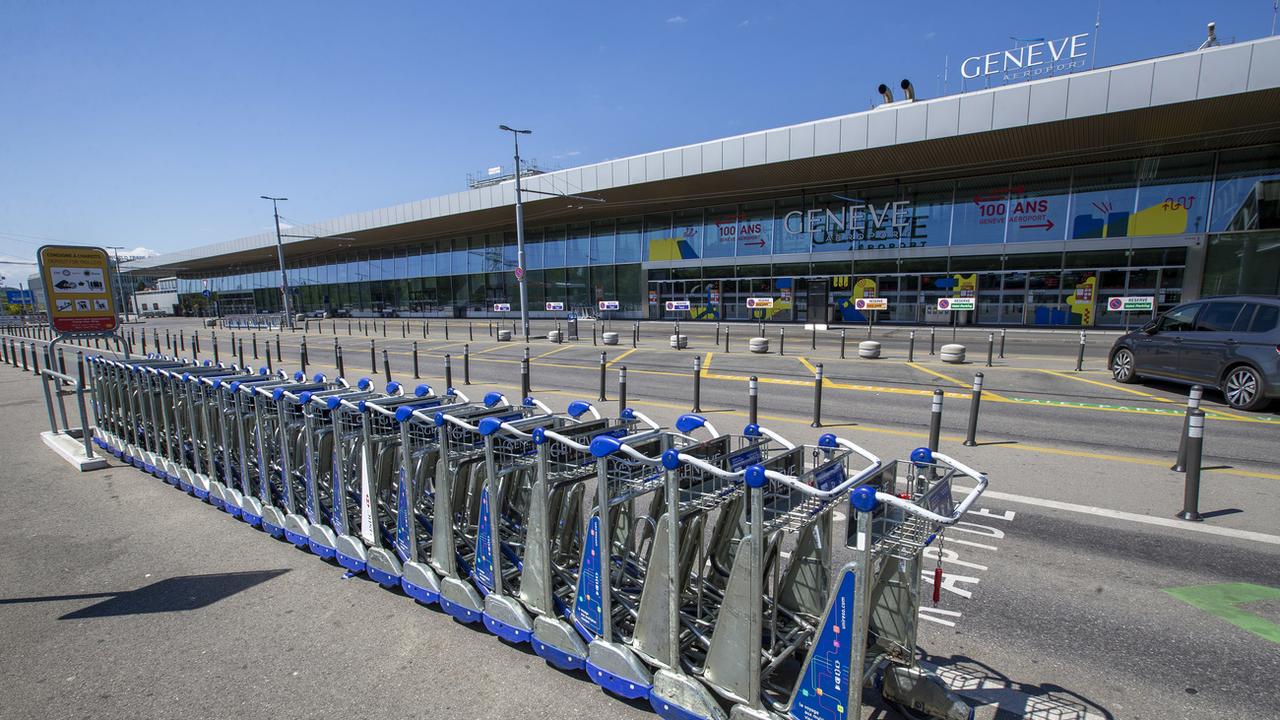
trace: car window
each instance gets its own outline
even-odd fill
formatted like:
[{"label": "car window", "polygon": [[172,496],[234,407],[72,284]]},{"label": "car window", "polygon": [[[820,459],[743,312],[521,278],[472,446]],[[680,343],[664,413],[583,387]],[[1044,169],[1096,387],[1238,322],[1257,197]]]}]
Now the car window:
[{"label": "car window", "polygon": [[1158,329],[1166,332],[1189,331],[1193,329],[1195,316],[1201,306],[1197,304],[1189,304],[1173,309],[1160,318]]},{"label": "car window", "polygon": [[1261,333],[1270,332],[1275,330],[1280,319],[1280,306],[1268,305],[1260,305],[1254,315],[1251,323],[1249,327],[1249,332],[1254,333]]},{"label": "car window", "polygon": [[1215,301],[1207,304],[1196,320],[1195,327],[1196,331],[1217,332],[1231,331],[1237,318],[1246,303],[1239,302]]}]

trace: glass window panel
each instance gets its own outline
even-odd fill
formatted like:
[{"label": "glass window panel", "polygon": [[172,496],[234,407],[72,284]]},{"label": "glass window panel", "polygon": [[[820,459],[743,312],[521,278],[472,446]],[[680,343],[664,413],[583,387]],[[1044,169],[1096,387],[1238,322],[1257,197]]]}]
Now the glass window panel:
[{"label": "glass window panel", "polygon": [[[806,203],[803,197],[793,197],[778,201],[775,212],[773,242],[774,254],[810,252],[811,235],[806,229]],[[848,250],[848,244],[836,248]]]},{"label": "glass window panel", "polygon": [[703,245],[702,258],[717,258],[731,257],[735,255],[736,238],[739,217],[736,204],[712,208],[707,210],[703,234]]},{"label": "glass window panel", "polygon": [[562,226],[545,230],[543,249],[543,268],[555,268],[564,267],[566,260],[566,229]]},{"label": "glass window panel", "polygon": [[1134,216],[1136,200],[1137,165],[1136,160],[1079,167],[1075,170],[1073,180],[1073,192],[1069,220],[1068,239],[1115,237],[1123,237],[1131,234],[1129,228]]},{"label": "glass window panel", "polygon": [[615,262],[615,230],[613,221],[598,221],[591,224],[590,265],[608,265]]},{"label": "glass window panel", "polygon": [[526,270],[537,270],[545,267],[543,236],[542,229],[525,232],[525,258]]},{"label": "glass window panel", "polygon": [[590,254],[590,224],[582,223],[570,226],[568,230],[568,238],[565,265],[570,266],[588,265]]},{"label": "glass window panel", "polygon": [[642,278],[643,274],[639,264],[616,265],[616,295],[615,299],[619,301],[621,310],[626,311],[644,311],[645,295],[645,290]]},{"label": "glass window panel", "polygon": [[695,259],[703,256],[703,211],[699,209],[678,212],[674,215],[672,236],[675,240],[671,251],[667,253],[670,257],[658,258],[651,257],[650,260],[661,259],[677,260],[682,259]]},{"label": "glass window panel", "polygon": [[1213,162],[1213,153],[1194,154],[1149,158],[1140,163],[1137,209],[1129,225],[1130,236],[1194,233],[1204,232],[1207,226]]},{"label": "glass window panel", "polygon": [[1029,242],[1051,240],[1060,240],[1065,237],[1070,200],[1071,173],[1069,169],[1064,168],[1028,173],[1015,174],[1012,179],[1009,197],[996,202],[1006,216],[1006,242]]},{"label": "glass window panel", "polygon": [[772,201],[743,204],[736,228],[736,247],[738,256],[758,256],[772,254],[774,225],[773,220],[773,205]]},{"label": "glass window panel", "polygon": [[954,185],[952,181],[930,183],[909,184],[902,187],[902,199],[910,204],[906,205],[908,223],[899,234],[899,247],[943,247],[948,244],[950,234]]},{"label": "glass window panel", "polygon": [[644,220],[644,227],[642,240],[644,259],[653,261],[680,259],[682,243],[673,233],[671,214],[647,215]]},{"label": "glass window panel", "polygon": [[504,233],[501,248],[501,267],[503,271],[510,271],[517,267],[517,249],[516,235],[513,231]]},{"label": "glass window panel", "polygon": [[1209,228],[1214,231],[1270,229],[1280,228],[1280,146],[1272,145],[1264,147],[1220,152],[1218,160],[1217,178],[1214,189],[1212,216]]},{"label": "glass window panel", "polygon": [[1270,295],[1280,293],[1280,232],[1246,232],[1210,236],[1205,265],[1202,294],[1207,296],[1239,293]]},{"label": "glass window panel", "polygon": [[615,263],[641,262],[644,258],[644,246],[641,238],[643,224],[641,218],[625,218],[618,221],[616,233]]},{"label": "glass window panel", "polygon": [[950,244],[954,246],[965,245],[999,243],[1003,242],[1010,201],[1010,177],[1005,174],[962,180],[957,183]]},{"label": "glass window panel", "polygon": [[486,244],[484,236],[468,237],[466,243],[466,268],[468,274],[477,274],[487,271],[486,254]]}]

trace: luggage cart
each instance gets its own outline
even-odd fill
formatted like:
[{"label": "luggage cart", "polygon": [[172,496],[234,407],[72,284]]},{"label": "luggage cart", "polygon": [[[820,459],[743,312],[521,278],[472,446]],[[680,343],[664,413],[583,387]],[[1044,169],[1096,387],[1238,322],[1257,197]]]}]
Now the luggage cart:
[{"label": "luggage cart", "polygon": [[364,573],[367,566],[367,551],[363,539],[365,510],[364,501],[370,494],[364,490],[369,477],[365,471],[367,463],[365,455],[365,419],[368,401],[386,395],[371,390],[371,380],[362,377],[356,386],[365,390],[363,395],[326,400],[334,432],[334,468],[330,478],[332,486],[330,494],[332,503],[329,514],[329,526],[335,535],[335,558],[341,566],[354,573]]},{"label": "luggage cart", "polygon": [[399,425],[401,465],[394,486],[394,526],[391,544],[400,563],[400,586],[407,595],[424,604],[433,604],[439,601],[439,578],[430,565],[434,510],[434,479],[440,455],[440,427],[436,425],[434,417],[436,412],[460,412],[471,403],[461,395],[435,396],[429,385],[420,385],[415,391],[416,401],[395,408],[395,419]]},{"label": "luggage cart", "polygon": [[441,449],[434,485],[431,549],[431,567],[439,577],[439,606],[456,619],[467,624],[482,621],[484,604],[475,579],[478,537],[481,513],[481,489],[486,476],[485,437],[479,430],[479,423],[489,418],[501,423],[522,419],[544,408],[530,399],[518,407],[513,407],[501,393],[487,393],[481,404],[435,413],[434,420],[441,433],[440,443]]},{"label": "luggage cart", "polygon": [[582,507],[586,486],[596,478],[596,460],[588,449],[593,438],[602,435],[621,438],[640,432],[654,432],[659,425],[638,412],[626,408],[619,419],[601,419],[589,402],[570,403],[569,415],[580,418],[585,405],[596,419],[532,433],[537,453],[537,471],[529,499],[524,561],[519,587],[519,599],[533,616],[530,640],[536,653],[553,666],[566,670],[583,669],[588,652],[586,642],[572,622],[582,552],[584,515]]},{"label": "luggage cart", "polygon": [[286,524],[286,517],[296,512],[292,490],[291,474],[289,468],[296,452],[298,436],[302,423],[301,413],[293,414],[288,410],[297,407],[296,403],[285,404],[285,392],[299,393],[303,391],[325,389],[327,383],[309,382],[301,372],[296,372],[290,382],[260,385],[253,388],[254,429],[260,498],[262,503],[261,528],[277,539],[284,538],[295,544],[306,543],[306,536],[297,534],[297,528]]},{"label": "luggage cart", "polygon": [[[479,506],[474,571],[470,577],[484,598],[482,619],[488,631],[511,642],[529,642],[532,636],[533,619],[520,600],[529,540],[539,540],[539,534],[530,532],[532,497],[540,464],[538,446],[545,443],[545,433],[559,431],[577,434],[606,432],[614,422],[604,419],[589,401],[573,401],[568,404],[566,413],[558,414],[539,402],[528,399],[525,406],[537,406],[542,412],[532,411],[524,418],[504,421],[496,418],[484,418],[476,426],[484,439],[485,471]],[[544,512],[535,521],[544,522]],[[582,420],[588,412],[592,418]]]},{"label": "luggage cart", "polygon": [[416,409],[439,407],[460,398],[460,396],[435,397],[427,385],[418,385],[413,395],[405,396],[397,384],[392,395],[366,401],[362,429],[362,446],[366,449],[360,469],[360,538],[365,544],[365,572],[371,579],[388,588],[402,585],[404,555],[398,546],[399,526],[403,520],[409,533],[412,512],[408,508],[408,496],[400,498],[406,484],[403,473],[404,433],[401,420],[401,409],[411,413]]},{"label": "luggage cart", "polygon": [[[849,441],[825,434],[815,446],[805,446],[794,463],[799,473],[780,472],[762,464],[746,469],[749,532],[735,562],[726,596],[734,611],[722,610],[702,678],[717,694],[734,703],[731,718],[839,718],[860,716],[862,687],[881,684],[885,698],[934,717],[961,720],[972,717],[972,709],[915,662],[915,630],[919,608],[919,579],[922,553],[942,528],[959,520],[986,487],[987,477],[942,454],[918,449],[910,462],[885,465]],[[833,514],[838,507],[850,510],[848,542],[855,558],[830,577]],[[952,500],[952,480],[958,475],[973,479],[975,486],[958,505]],[[857,455],[872,463],[856,472]],[[790,548],[790,560],[783,568],[783,548]],[[906,479],[900,484],[896,475],[905,467]]]},{"label": "luggage cart", "polygon": [[279,388],[271,394],[278,397],[276,404],[280,442],[279,449],[279,473],[285,512],[284,523],[284,537],[300,549],[310,549],[310,530],[312,522],[308,512],[308,505],[314,496],[310,478],[313,465],[312,461],[315,442],[312,436],[315,425],[308,418],[312,397],[345,392],[349,389],[343,380],[330,381],[322,372],[311,377],[310,384],[304,387],[291,386]]},{"label": "luggage cart", "polygon": [[[255,478],[260,477],[256,437],[255,397],[257,388],[271,388],[291,382],[283,370],[268,375],[260,368],[256,375],[217,384],[215,389],[222,391],[216,402],[221,419],[220,427],[226,435],[222,445],[228,452],[224,453],[224,471],[238,482],[238,489],[228,485],[225,496],[230,514],[256,528],[261,528],[263,513],[260,489],[255,491]],[[228,462],[232,467],[228,474],[225,467]],[[193,441],[193,453],[199,449]],[[198,415],[192,415],[194,425]]]},{"label": "luggage cart", "polygon": [[[278,376],[269,376],[265,367],[257,370],[246,368],[235,374],[196,378],[195,382],[189,381],[186,391],[185,412],[176,412],[179,417],[186,415],[191,438],[189,460],[191,464],[191,482],[196,489],[207,480],[210,503],[238,519],[243,519],[241,509],[243,502],[240,444],[236,426],[241,420],[235,410],[235,393],[240,386],[282,381]],[[201,441],[205,452],[201,453]]]},{"label": "luggage cart", "polygon": [[209,500],[219,507],[220,498],[214,498],[210,493],[212,475],[199,472],[188,461],[188,440],[196,437],[203,429],[203,423],[191,424],[190,404],[196,401],[191,394],[192,379],[208,380],[240,375],[239,369],[216,366],[185,366],[180,368],[156,370],[157,380],[160,386],[160,415],[166,428],[165,445],[167,450],[164,464],[169,482],[198,497]]},{"label": "luggage cart", "polygon": [[134,420],[136,427],[134,449],[135,467],[160,479],[168,479],[161,469],[162,465],[163,440],[160,413],[160,390],[155,379],[157,370],[183,367],[184,363],[158,358],[149,358],[130,365],[128,375],[132,390],[130,394],[134,405]]},{"label": "luggage cart", "polygon": [[377,396],[368,378],[361,378],[355,386],[347,385],[345,380],[338,378],[341,388],[307,395],[304,405],[306,447],[306,492],[305,509],[308,521],[308,546],[313,553],[327,560],[335,559],[337,538],[333,525],[334,493],[343,493],[341,479],[341,449],[336,439],[339,435],[337,418],[339,405],[344,400],[352,402]]},{"label": "luggage cart", "polygon": [[[591,680],[613,693],[631,699],[647,699],[652,685],[652,675],[632,646],[640,601],[644,590],[653,542],[652,531],[662,507],[664,476],[661,458],[666,451],[698,443],[689,433],[703,428],[714,437],[720,434],[702,416],[686,415],[679,418],[676,430],[643,432],[621,438],[600,435],[592,439],[589,449],[596,462],[596,504],[589,517],[581,554],[573,607],[573,625],[588,642],[585,668]],[[636,502],[648,500],[648,511],[637,515]]]}]

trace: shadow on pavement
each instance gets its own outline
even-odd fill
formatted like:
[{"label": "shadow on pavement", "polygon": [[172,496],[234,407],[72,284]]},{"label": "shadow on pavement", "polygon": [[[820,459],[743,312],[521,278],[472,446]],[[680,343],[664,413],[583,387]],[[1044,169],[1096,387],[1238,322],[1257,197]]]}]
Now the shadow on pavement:
[{"label": "shadow on pavement", "polygon": [[63,615],[59,619],[63,620],[192,610],[201,608],[288,572],[287,568],[270,570],[183,576],[164,579],[131,591],[73,594],[0,599],[0,605],[25,603],[54,602],[106,598],[101,602]]},{"label": "shadow on pavement", "polygon": [[998,705],[1001,717],[1038,718],[1057,720],[1113,720],[1116,716],[1109,710],[1080,693],[1054,684],[1031,684],[1020,682],[987,664],[964,655],[935,656],[924,653],[921,659],[936,670],[952,689],[973,702]]}]

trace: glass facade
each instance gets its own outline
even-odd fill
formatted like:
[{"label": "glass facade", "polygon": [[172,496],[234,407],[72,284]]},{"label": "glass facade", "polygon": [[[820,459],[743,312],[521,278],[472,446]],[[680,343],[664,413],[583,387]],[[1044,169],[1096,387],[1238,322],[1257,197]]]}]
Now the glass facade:
[{"label": "glass facade", "polygon": [[[618,300],[622,316],[667,318],[667,300],[690,300],[692,318],[853,321],[866,319],[853,306],[860,297],[888,297],[891,309],[880,313],[883,320],[936,322],[935,299],[949,295],[975,295],[980,309],[962,321],[1009,324],[1091,325],[1121,322],[1105,310],[1105,299],[1117,295],[1154,294],[1161,309],[1179,301],[1191,278],[1184,277],[1188,247],[1196,237],[1208,241],[1203,293],[1275,292],[1280,270],[1280,147],[1264,147],[1175,155],[1029,171],[870,186],[830,186],[741,203],[723,202],[659,213],[527,228],[526,247],[530,307],[537,312],[553,301],[570,310],[591,311],[601,300]],[[416,315],[485,315],[495,303],[518,303],[514,231],[404,241],[384,248],[315,256],[289,263],[289,280],[298,312],[344,309],[356,313]],[[280,310],[280,272],[265,265],[182,277],[178,282],[184,305],[193,310],[216,299],[221,313]]]}]

